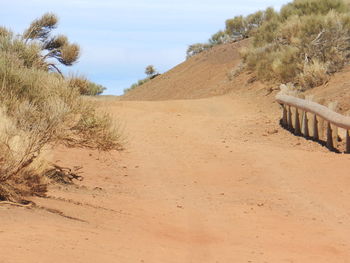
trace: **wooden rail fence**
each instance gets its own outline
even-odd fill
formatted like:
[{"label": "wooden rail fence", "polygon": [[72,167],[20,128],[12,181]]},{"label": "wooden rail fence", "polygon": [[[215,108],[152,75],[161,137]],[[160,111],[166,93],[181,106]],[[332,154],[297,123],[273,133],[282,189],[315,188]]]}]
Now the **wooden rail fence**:
[{"label": "wooden rail fence", "polygon": [[[323,127],[326,126],[326,132],[325,137],[326,145],[329,149],[334,150],[334,140],[338,138],[338,128],[341,128],[345,130],[346,147],[345,153],[350,153],[350,137],[349,133],[350,127],[350,117],[345,116],[335,112],[324,106],[313,102],[282,94],[278,94],[276,97],[276,101],[282,106],[283,113],[282,118],[282,125],[292,131],[295,135],[310,138],[319,141],[323,131]],[[310,120],[312,121],[310,126]]]}]

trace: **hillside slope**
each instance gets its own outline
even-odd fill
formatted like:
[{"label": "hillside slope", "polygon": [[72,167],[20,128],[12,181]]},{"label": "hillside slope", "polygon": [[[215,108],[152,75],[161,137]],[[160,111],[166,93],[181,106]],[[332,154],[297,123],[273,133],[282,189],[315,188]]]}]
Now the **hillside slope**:
[{"label": "hillside slope", "polygon": [[167,72],[144,84],[130,91],[122,97],[122,100],[159,100],[182,99],[186,99],[203,98],[212,96],[225,94],[228,90],[230,86],[227,73],[240,63],[239,48],[248,44],[248,40],[245,41],[217,46],[209,50],[195,56],[189,59]]},{"label": "hillside slope", "polygon": [[[231,92],[238,93],[244,96],[261,96],[265,97],[269,95],[267,99],[272,103],[274,100],[274,96],[279,90],[279,85],[275,83],[263,83],[257,80],[253,73],[244,72],[230,80],[228,76],[231,71],[241,63],[241,59],[239,53],[239,48],[249,45],[249,40],[245,40],[240,42],[216,46],[187,60],[165,73],[141,86],[132,90],[119,98],[122,100],[162,100],[185,99],[193,99],[206,98],[219,95],[223,95]],[[343,70],[332,75],[326,84],[306,91],[305,95],[312,97],[314,101],[327,106],[331,102],[335,102],[338,104],[336,111],[346,115],[350,110],[350,77],[350,66],[346,66]]]}]

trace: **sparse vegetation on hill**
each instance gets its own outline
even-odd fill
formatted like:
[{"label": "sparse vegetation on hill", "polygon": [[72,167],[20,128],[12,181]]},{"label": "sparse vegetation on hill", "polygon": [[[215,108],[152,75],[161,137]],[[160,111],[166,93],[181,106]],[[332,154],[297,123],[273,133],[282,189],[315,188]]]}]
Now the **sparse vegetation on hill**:
[{"label": "sparse vegetation on hill", "polygon": [[247,68],[255,73],[260,79],[268,81],[276,81],[280,83],[286,83],[290,82],[305,90],[325,83],[331,74],[337,72],[349,62],[349,56],[350,44],[349,40],[350,28],[350,18],[349,7],[341,0],[296,0],[291,3],[284,6],[278,14],[272,19],[263,23],[256,31],[253,37],[251,46],[242,51],[243,59]]},{"label": "sparse vegetation on hill", "polygon": [[266,21],[270,21],[272,19],[277,15],[273,8],[268,8],[264,11],[259,11],[246,17],[242,16],[237,16],[231,19],[226,20],[225,25],[225,30],[221,30],[211,36],[207,43],[198,43],[190,45],[187,50],[186,54],[188,59],[189,58],[213,47],[217,45],[234,42],[253,36],[258,28]]},{"label": "sparse vegetation on hill", "polygon": [[341,0],[296,0],[283,6],[278,13],[272,8],[268,8],[264,11],[259,11],[245,17],[240,15],[226,21],[224,31],[220,31],[212,36],[208,43],[190,45],[186,53],[188,58],[204,51],[216,45],[247,38],[251,39],[250,46],[243,49],[241,53],[245,69],[255,73],[258,79],[265,81],[280,83],[291,83],[302,90],[325,84],[329,79],[330,75],[342,69],[350,60],[350,13],[349,4]]},{"label": "sparse vegetation on hill", "polygon": [[[97,114],[96,110],[79,95],[83,92],[78,88],[74,79],[67,79],[57,72],[57,66],[51,67],[53,62],[46,59],[49,57],[54,58],[64,65],[71,65],[77,58],[77,45],[61,44],[62,38],[47,38],[50,31],[55,25],[57,21],[54,15],[48,14],[33,22],[28,30],[22,35],[17,35],[2,27],[0,31],[0,135],[0,200],[19,201],[26,195],[43,195],[46,190],[46,183],[44,177],[47,166],[41,159],[41,153],[46,150],[48,146],[58,143],[64,143],[74,146],[83,146],[107,150],[119,147],[118,138],[107,115]],[[46,56],[43,50],[49,50]],[[92,85],[87,81],[88,85]]]},{"label": "sparse vegetation on hill", "polygon": [[145,74],[148,76],[145,78],[137,81],[139,82],[132,84],[129,88],[125,89],[124,90],[124,94],[146,83],[156,77],[160,75],[153,65],[148,65],[145,69]]}]

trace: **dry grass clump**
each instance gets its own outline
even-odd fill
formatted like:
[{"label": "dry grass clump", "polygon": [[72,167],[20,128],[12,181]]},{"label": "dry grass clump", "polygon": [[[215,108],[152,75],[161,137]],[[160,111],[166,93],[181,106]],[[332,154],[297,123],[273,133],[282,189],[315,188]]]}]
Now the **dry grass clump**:
[{"label": "dry grass clump", "polygon": [[[41,178],[33,169],[35,162],[47,140],[50,135],[41,134],[42,127],[36,127],[30,130],[28,126],[31,121],[25,119],[26,115],[20,115],[24,113],[22,108],[26,108],[30,105],[18,105],[19,107],[18,112],[12,112],[12,116],[6,113],[6,109],[4,106],[0,111],[0,117],[1,121],[0,126],[0,200],[20,201],[21,196],[31,194],[40,195],[45,192],[46,188]],[[24,129],[19,129],[17,125],[24,125]],[[21,117],[16,120],[12,117],[14,116]]]},{"label": "dry grass clump", "polygon": [[78,90],[80,94],[84,95],[93,96],[102,94],[106,88],[101,85],[94,83],[87,79],[86,77],[82,76],[71,76],[68,80],[69,86]]},{"label": "dry grass clump", "polygon": [[275,15],[272,19],[264,21],[256,30],[250,47],[242,51],[242,56],[245,64],[249,70],[254,71],[260,79],[282,83],[292,82],[297,86],[307,89],[324,84],[332,73],[336,72],[343,68],[345,64],[349,63],[350,37],[350,8],[341,0],[296,0],[291,3],[284,6],[279,13]]},{"label": "dry grass clump", "polygon": [[327,73],[327,67],[325,64],[316,60],[306,64],[304,66],[303,72],[301,72],[298,76],[297,82],[298,82],[300,86],[306,89],[308,89],[314,87],[319,86],[325,83],[329,80],[329,76]]},{"label": "dry grass clump", "polygon": [[[104,150],[119,149],[118,136],[111,120],[107,115],[101,115],[81,97],[79,89],[72,87],[72,81],[54,72],[49,71],[42,59],[40,51],[40,45],[13,35],[10,31],[2,28],[0,35],[0,176],[0,200],[6,200],[18,202],[28,195],[44,195],[46,188],[44,177],[45,169],[41,169],[43,163],[40,159],[41,154],[47,146],[69,141],[71,146],[85,146]],[[35,30],[26,34],[30,40],[34,36],[45,37],[46,31]],[[48,28],[51,22],[49,18],[47,24]],[[36,29],[35,22],[32,27]]]},{"label": "dry grass clump", "polygon": [[81,108],[81,114],[79,120],[73,125],[69,131],[68,136],[62,139],[67,145],[72,146],[81,146],[89,148],[99,149],[105,151],[111,150],[115,149],[120,150],[123,148],[121,142],[122,141],[120,131],[117,125],[112,122],[109,114],[101,112],[97,112],[94,106],[86,104]]}]

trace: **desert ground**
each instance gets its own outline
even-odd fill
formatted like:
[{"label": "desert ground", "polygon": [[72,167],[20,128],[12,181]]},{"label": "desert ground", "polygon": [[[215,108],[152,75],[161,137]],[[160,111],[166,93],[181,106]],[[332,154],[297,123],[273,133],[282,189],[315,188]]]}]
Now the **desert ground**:
[{"label": "desert ground", "polygon": [[37,208],[31,209],[9,205],[0,206],[0,262],[213,262],[350,262],[350,234],[349,219],[350,203],[348,167],[350,163],[350,156],[332,153],[315,143],[293,136],[279,126],[279,106],[268,98],[260,98],[252,93],[232,93],[224,96],[192,100],[146,101],[122,101],[111,98],[102,100],[101,107],[112,114],[123,128],[126,140],[123,152],[101,153],[85,149],[70,149],[62,147],[55,149],[50,159],[63,166],[82,166],[84,180],[73,186],[52,185],[47,198],[34,198]]},{"label": "desert ground", "polygon": [[[0,206],[0,263],[23,262],[94,262],[153,263],[254,262],[258,263],[305,262],[350,262],[350,198],[349,155],[332,153],[317,143],[293,135],[279,126],[281,111],[274,99],[275,89],[262,84],[245,74],[230,81],[226,74],[240,63],[237,50],[243,42],[218,47],[194,57],[121,98],[113,97],[102,97],[94,99],[100,110],[110,113],[118,124],[124,139],[124,151],[100,152],[87,149],[57,147],[45,158],[63,167],[80,168],[84,180],[73,185],[51,185],[46,198],[32,198],[37,206],[31,208],[4,204]],[[348,68],[332,79],[327,86],[313,91],[323,97],[327,90],[339,95],[331,100],[343,99],[348,83],[344,81],[349,72]],[[343,110],[347,107],[345,100],[340,100]]]}]

